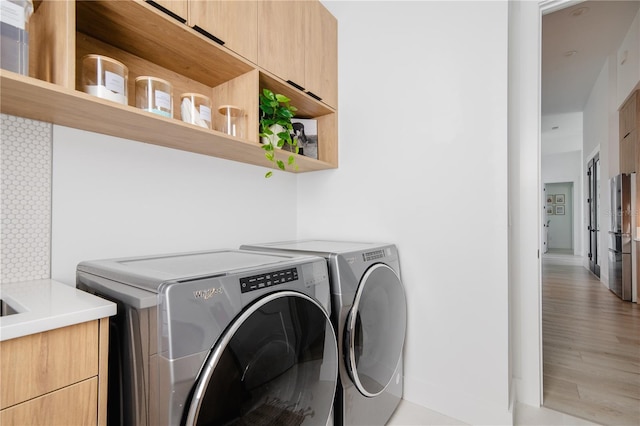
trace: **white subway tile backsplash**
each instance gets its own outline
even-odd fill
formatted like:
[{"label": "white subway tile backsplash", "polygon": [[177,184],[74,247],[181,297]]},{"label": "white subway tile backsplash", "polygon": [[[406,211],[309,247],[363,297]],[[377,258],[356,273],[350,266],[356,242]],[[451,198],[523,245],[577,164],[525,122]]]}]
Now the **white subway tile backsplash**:
[{"label": "white subway tile backsplash", "polygon": [[49,278],[50,274],[51,220],[51,188],[52,128],[51,124],[0,113],[0,282],[10,282]]}]

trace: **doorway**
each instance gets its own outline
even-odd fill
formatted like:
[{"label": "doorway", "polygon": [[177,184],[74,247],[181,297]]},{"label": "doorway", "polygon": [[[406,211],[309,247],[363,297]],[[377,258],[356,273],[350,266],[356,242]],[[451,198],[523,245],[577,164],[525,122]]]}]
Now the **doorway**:
[{"label": "doorway", "polygon": [[600,192],[600,165],[599,154],[597,154],[588,162],[587,171],[588,193],[588,212],[587,229],[589,234],[588,241],[588,260],[589,270],[598,277],[600,277],[600,259],[601,255],[600,242],[600,219],[601,215]]},{"label": "doorway", "polygon": [[574,255],[574,229],[573,182],[545,183],[545,216],[547,247],[547,253],[554,254]]}]

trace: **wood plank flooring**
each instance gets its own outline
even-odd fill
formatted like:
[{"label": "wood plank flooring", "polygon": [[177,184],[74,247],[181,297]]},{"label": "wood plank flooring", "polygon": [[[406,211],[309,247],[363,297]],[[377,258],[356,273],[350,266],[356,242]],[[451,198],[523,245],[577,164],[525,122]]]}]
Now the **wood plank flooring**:
[{"label": "wood plank flooring", "polygon": [[543,263],[542,315],[543,335],[543,371],[544,407],[549,408],[604,425],[640,425],[640,305],[621,301],[584,267],[547,261]]}]

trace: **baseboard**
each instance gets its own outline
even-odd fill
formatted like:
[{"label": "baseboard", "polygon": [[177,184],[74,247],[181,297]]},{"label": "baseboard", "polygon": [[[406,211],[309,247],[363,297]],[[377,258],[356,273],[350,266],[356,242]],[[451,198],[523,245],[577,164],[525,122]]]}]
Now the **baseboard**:
[{"label": "baseboard", "polygon": [[470,425],[514,425],[514,412],[509,407],[510,401],[505,400],[503,405],[479,399],[474,395],[447,390],[440,386],[405,377],[404,382],[404,399],[413,403],[462,421]]}]

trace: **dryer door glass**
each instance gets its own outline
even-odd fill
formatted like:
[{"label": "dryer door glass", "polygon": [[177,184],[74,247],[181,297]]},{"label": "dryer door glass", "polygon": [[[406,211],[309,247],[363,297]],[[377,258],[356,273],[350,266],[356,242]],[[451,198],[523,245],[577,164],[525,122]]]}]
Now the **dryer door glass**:
[{"label": "dryer door glass", "polygon": [[314,300],[304,295],[289,291],[282,291],[260,299],[241,314],[212,349],[194,388],[186,419],[186,425],[287,425],[326,424],[330,414],[337,382],[338,366],[337,343],[330,320],[322,307]]},{"label": "dryer door glass", "polygon": [[352,308],[348,317],[345,332],[345,347],[348,348],[347,367],[350,375],[360,392],[369,397],[376,396],[383,392],[392,379],[401,357],[406,328],[406,302],[404,288],[399,278],[391,268],[384,264],[376,264],[369,268],[361,279]]}]

